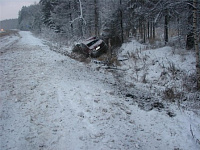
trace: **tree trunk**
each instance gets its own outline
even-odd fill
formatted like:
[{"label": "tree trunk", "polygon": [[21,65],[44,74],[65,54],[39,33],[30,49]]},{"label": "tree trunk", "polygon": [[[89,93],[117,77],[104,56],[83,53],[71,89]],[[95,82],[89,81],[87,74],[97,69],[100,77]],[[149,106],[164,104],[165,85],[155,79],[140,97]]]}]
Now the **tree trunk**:
[{"label": "tree trunk", "polygon": [[164,34],[165,38],[164,36],[165,40],[165,44],[169,43],[168,42],[168,22],[169,24],[168,16],[168,12],[166,11],[165,19],[164,30]]},{"label": "tree trunk", "polygon": [[155,39],[155,23],[153,21],[153,39]]},{"label": "tree trunk", "polygon": [[148,20],[147,27],[147,37],[149,40],[150,36],[150,24]]},{"label": "tree trunk", "polygon": [[97,0],[94,0],[95,10],[95,36],[98,36],[99,35],[98,26],[98,21],[99,17],[98,12]]},{"label": "tree trunk", "polygon": [[178,36],[179,38],[181,34],[180,31],[179,23],[180,25],[179,16],[177,19],[177,26],[178,32]]},{"label": "tree trunk", "polygon": [[121,34],[121,40],[122,44],[124,41],[124,37],[123,36],[124,32],[123,25],[123,18],[122,5],[122,0],[120,0],[120,20]]},{"label": "tree trunk", "polygon": [[[71,32],[72,38],[74,36],[73,29],[73,24],[70,24]],[[69,14],[70,22],[72,21],[72,13]],[[71,7],[71,2],[69,0],[69,10],[73,9]]]},{"label": "tree trunk", "polygon": [[143,38],[143,42],[146,43],[146,23],[144,21],[143,26],[144,33]]},{"label": "tree trunk", "polygon": [[194,35],[192,31],[191,31],[187,34],[186,45],[186,49],[189,50],[193,48],[194,46]]},{"label": "tree trunk", "polygon": [[154,38],[153,37],[153,21],[151,19],[150,28],[150,39]]},{"label": "tree trunk", "polygon": [[139,27],[140,39],[143,39],[143,24],[142,19],[139,19]]},{"label": "tree trunk", "polygon": [[197,0],[193,0],[193,26],[194,42],[194,46],[196,53],[196,68],[197,84],[197,89],[200,90],[200,60],[199,49],[198,44],[197,29]]},{"label": "tree trunk", "polygon": [[192,22],[193,24],[193,17],[192,10],[193,12],[192,1],[190,0],[188,0],[188,2],[189,6],[188,4],[189,10],[189,15],[187,19],[188,23],[189,31],[187,34],[186,45],[186,49],[189,50],[193,48],[194,46],[194,34],[192,30],[189,28],[193,26]]},{"label": "tree trunk", "polygon": [[79,0],[80,14],[80,18],[79,16],[80,21],[79,25],[80,23],[80,28],[81,32],[80,30],[81,34],[81,38],[82,37],[84,36],[84,25],[86,25],[86,22],[83,16],[83,11],[82,4],[81,0]]}]

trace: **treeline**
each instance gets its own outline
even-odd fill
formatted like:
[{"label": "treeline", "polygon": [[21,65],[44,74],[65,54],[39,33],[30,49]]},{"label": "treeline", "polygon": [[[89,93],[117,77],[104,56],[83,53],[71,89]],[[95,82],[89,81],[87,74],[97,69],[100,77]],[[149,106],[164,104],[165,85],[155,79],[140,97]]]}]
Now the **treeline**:
[{"label": "treeline", "polygon": [[192,48],[194,44],[193,29],[193,10],[197,9],[197,28],[198,34],[200,29],[199,21],[200,7],[199,2],[196,8],[193,7],[193,0],[40,0],[39,4],[32,5],[28,7],[23,7],[19,13],[19,28],[23,30],[30,30],[38,32],[41,32],[43,28],[49,28],[55,32],[69,39],[73,39],[92,36],[102,36],[113,39],[117,43],[123,43],[130,35],[134,35],[144,42],[156,38],[156,31],[159,26],[162,29],[165,43],[169,42],[169,30],[178,36],[187,37],[187,45],[188,49]]},{"label": "treeline", "polygon": [[13,29],[17,29],[18,27],[18,19],[10,19],[6,20],[0,21],[0,29],[8,30]]}]

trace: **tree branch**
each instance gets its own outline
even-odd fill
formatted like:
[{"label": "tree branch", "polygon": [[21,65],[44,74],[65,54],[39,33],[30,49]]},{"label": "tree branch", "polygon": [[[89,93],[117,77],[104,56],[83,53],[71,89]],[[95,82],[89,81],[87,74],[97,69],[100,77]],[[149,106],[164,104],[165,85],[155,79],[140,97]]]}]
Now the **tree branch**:
[{"label": "tree branch", "polygon": [[83,16],[82,4],[81,0],[79,0],[80,14],[80,16],[69,22],[72,24],[77,20],[79,20],[79,19],[83,21],[84,25],[86,25],[86,22]]}]

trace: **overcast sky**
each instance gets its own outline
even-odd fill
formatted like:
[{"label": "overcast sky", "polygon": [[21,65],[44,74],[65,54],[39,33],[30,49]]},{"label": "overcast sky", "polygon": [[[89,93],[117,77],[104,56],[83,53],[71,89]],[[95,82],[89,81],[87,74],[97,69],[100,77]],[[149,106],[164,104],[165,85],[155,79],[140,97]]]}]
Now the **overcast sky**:
[{"label": "overcast sky", "polygon": [[34,4],[34,2],[38,3],[40,1],[38,0],[0,0],[0,21],[3,20],[7,19],[11,19],[18,18],[18,12],[21,10],[22,6],[31,6],[29,5]]}]

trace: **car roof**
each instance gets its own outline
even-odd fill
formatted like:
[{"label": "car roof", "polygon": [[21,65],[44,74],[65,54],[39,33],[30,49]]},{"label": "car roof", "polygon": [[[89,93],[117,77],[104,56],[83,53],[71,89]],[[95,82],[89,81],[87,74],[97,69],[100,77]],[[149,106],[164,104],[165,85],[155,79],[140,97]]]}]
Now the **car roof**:
[{"label": "car roof", "polygon": [[96,37],[91,37],[82,42],[83,44],[87,44],[86,45],[95,40],[100,40]]},{"label": "car roof", "polygon": [[98,41],[91,45],[89,48],[92,49],[100,45],[103,41],[104,40],[98,39]]}]

